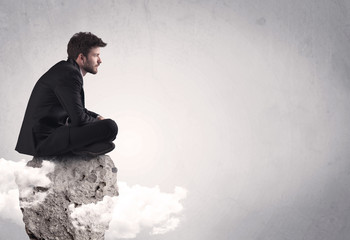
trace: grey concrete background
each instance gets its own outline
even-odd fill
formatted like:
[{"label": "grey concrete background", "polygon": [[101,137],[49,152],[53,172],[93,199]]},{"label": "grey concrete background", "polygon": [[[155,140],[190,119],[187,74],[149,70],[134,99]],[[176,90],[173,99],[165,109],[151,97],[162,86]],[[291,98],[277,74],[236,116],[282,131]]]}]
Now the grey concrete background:
[{"label": "grey concrete background", "polygon": [[[116,149],[111,155],[120,170],[119,178],[131,184],[137,183],[147,186],[159,185],[163,191],[171,191],[175,185],[182,186],[189,191],[181,224],[176,230],[163,236],[149,236],[146,231],[135,239],[268,240],[323,240],[346,240],[350,234],[350,165],[349,161],[350,131],[350,67],[350,2],[343,0],[299,0],[165,1],[159,0],[139,1],[48,1],[8,1],[0,0],[0,63],[1,81],[0,130],[1,134],[0,157],[10,160],[31,159],[15,152],[14,148],[28,98],[35,82],[48,68],[58,61],[66,58],[66,45],[70,37],[77,31],[91,31],[106,41],[108,45],[101,53],[103,62],[97,75],[85,78],[85,89],[88,108],[116,120],[120,128]],[[1,239],[25,239],[24,230],[1,218],[0,227]]]}]

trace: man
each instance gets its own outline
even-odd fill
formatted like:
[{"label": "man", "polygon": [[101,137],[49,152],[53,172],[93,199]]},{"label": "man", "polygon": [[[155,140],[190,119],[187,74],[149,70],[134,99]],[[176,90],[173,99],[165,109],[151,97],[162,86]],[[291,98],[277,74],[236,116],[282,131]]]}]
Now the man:
[{"label": "man", "polygon": [[16,150],[21,153],[36,156],[53,156],[74,153],[80,155],[91,155],[95,156],[106,153],[114,149],[114,144],[112,142],[116,137],[118,130],[116,123],[110,119],[105,119],[101,116],[85,108],[84,100],[83,81],[83,77],[88,73],[96,74],[98,70],[98,66],[102,63],[100,56],[100,47],[105,47],[106,45],[100,38],[89,32],[79,32],[70,39],[67,49],[68,56],[68,60],[59,62],[46,72],[37,82],[30,97],[16,147]]}]

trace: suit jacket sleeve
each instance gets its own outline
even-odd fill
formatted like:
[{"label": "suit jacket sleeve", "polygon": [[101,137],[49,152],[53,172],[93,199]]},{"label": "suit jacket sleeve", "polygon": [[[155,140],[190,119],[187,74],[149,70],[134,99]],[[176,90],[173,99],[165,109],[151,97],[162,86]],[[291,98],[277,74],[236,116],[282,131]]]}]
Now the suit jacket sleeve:
[{"label": "suit jacket sleeve", "polygon": [[87,109],[85,109],[84,104],[81,97],[82,86],[82,82],[77,74],[74,74],[67,78],[55,87],[54,91],[60,102],[63,107],[67,112],[71,121],[71,126],[79,126],[84,125],[88,123],[97,121],[93,114],[89,114]]},{"label": "suit jacket sleeve", "polygon": [[98,114],[96,113],[88,110],[85,108],[85,112],[89,115],[95,118],[100,114]]}]

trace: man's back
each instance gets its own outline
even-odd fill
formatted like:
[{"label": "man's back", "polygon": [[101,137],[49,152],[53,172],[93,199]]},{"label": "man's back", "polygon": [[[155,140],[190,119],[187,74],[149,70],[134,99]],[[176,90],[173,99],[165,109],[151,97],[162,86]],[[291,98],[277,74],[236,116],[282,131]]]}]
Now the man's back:
[{"label": "man's back", "polygon": [[58,93],[58,88],[70,87],[73,84],[77,85],[77,89],[81,91],[83,83],[82,77],[80,73],[79,68],[72,58],[66,61],[61,61],[48,70],[37,82],[30,97],[24,118],[17,145],[15,149],[21,153],[33,155],[35,154],[35,147],[37,142],[46,137],[59,127],[64,126],[69,115],[65,109],[64,102],[60,100],[60,95],[65,93]]}]

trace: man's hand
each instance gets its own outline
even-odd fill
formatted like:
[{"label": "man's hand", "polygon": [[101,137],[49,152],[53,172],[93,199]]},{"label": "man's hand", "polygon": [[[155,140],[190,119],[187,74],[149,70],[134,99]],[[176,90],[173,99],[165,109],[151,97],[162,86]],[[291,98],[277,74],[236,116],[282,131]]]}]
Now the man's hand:
[{"label": "man's hand", "polygon": [[95,118],[98,120],[104,120],[104,117],[103,117],[99,115]]}]

